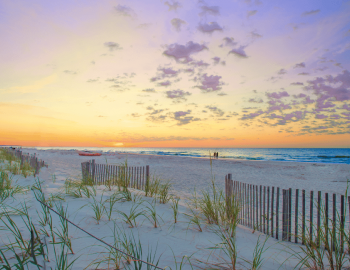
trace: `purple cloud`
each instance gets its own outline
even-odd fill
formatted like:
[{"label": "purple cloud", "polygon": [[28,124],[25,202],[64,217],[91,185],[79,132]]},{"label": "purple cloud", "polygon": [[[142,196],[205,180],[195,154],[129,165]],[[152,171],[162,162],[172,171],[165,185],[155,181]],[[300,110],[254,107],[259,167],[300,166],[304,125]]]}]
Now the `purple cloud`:
[{"label": "purple cloud", "polygon": [[167,81],[161,82],[158,84],[161,86],[166,86],[166,87],[171,85],[171,83],[168,79]]},{"label": "purple cloud", "polygon": [[317,119],[324,119],[329,117],[323,114],[318,114],[314,117]]},{"label": "purple cloud", "polygon": [[292,85],[297,86],[301,85],[305,85],[301,82],[294,82],[289,85]]},{"label": "purple cloud", "polygon": [[195,67],[207,67],[211,64],[206,63],[202,60],[198,61],[191,61],[193,62],[189,63]]},{"label": "purple cloud", "polygon": [[186,22],[178,18],[175,18],[171,20],[171,23],[174,28],[178,31],[181,31],[181,28],[183,24],[186,24]]},{"label": "purple cloud", "polygon": [[233,47],[237,45],[237,42],[234,41],[234,38],[230,37],[226,37],[222,40],[224,40],[224,44],[220,45],[222,47],[223,45],[227,46],[231,46]]},{"label": "purple cloud", "polygon": [[192,116],[186,116],[189,115],[191,112],[191,110],[186,110],[188,111],[180,111],[174,112],[174,114],[173,118],[178,121],[177,125],[182,125],[189,124],[191,122],[196,121],[200,121],[200,118],[195,118]]},{"label": "purple cloud", "polygon": [[220,57],[215,57],[211,59],[215,60],[214,61],[214,64],[218,64],[220,61]]},{"label": "purple cloud", "polygon": [[247,11],[247,18],[251,17],[249,16],[254,16],[257,12],[257,10],[250,10],[252,11]]},{"label": "purple cloud", "polygon": [[279,75],[282,75],[287,73],[288,72],[284,69],[280,69],[278,72]]},{"label": "purple cloud", "polygon": [[240,46],[239,48],[233,49],[229,52],[229,54],[233,54],[239,57],[246,58],[247,58],[247,56],[244,50],[246,46]]},{"label": "purple cloud", "polygon": [[296,68],[305,68],[306,66],[304,62],[302,62],[297,64],[293,67]]},{"label": "purple cloud", "polygon": [[201,83],[202,85],[198,87],[206,93],[222,90],[220,86],[224,84],[219,80],[223,77],[213,75],[207,76],[207,74],[206,73],[201,76]]},{"label": "purple cloud", "polygon": [[306,97],[306,95],[302,93],[298,94],[300,95],[293,95],[293,97],[298,98],[302,98]]},{"label": "purple cloud", "polygon": [[303,12],[301,16],[302,16],[302,17],[316,14],[320,12],[319,8],[318,10],[313,10],[305,12]]},{"label": "purple cloud", "polygon": [[240,120],[253,119],[257,117],[258,116],[259,116],[264,113],[262,110],[260,110],[254,113],[244,114],[240,119]]},{"label": "purple cloud", "polygon": [[156,93],[155,89],[153,88],[147,88],[149,89],[144,89],[141,91],[151,93]]},{"label": "purple cloud", "polygon": [[268,98],[281,99],[283,97],[287,97],[291,96],[285,91],[283,91],[278,93],[276,92],[270,93],[266,93],[266,94]]},{"label": "purple cloud", "polygon": [[186,92],[182,90],[178,90],[180,89],[176,90],[166,91],[166,95],[167,95],[166,97],[171,99],[175,99],[179,101],[182,100],[186,100],[185,96],[190,96],[191,94],[190,92]]},{"label": "purple cloud", "polygon": [[218,117],[220,117],[224,115],[225,113],[225,112],[215,106],[205,106],[207,107],[204,107],[208,109]]},{"label": "purple cloud", "polygon": [[247,101],[249,102],[254,103],[263,103],[263,100],[260,98],[251,98]]},{"label": "purple cloud", "polygon": [[167,1],[163,4],[167,5],[169,7],[168,11],[175,10],[175,11],[179,8],[183,6],[177,1],[172,0],[172,1],[169,2]]},{"label": "purple cloud", "polygon": [[186,44],[187,45],[172,44],[168,46],[168,49],[163,52],[164,54],[168,56],[173,57],[178,61],[180,61],[180,59],[184,59],[184,62],[187,63],[193,59],[190,56],[191,54],[199,52],[208,48],[205,46],[191,41]]},{"label": "purple cloud", "polygon": [[130,17],[134,15],[134,13],[132,9],[130,7],[123,5],[117,4],[119,5],[115,7],[115,9],[119,14],[124,16],[128,16]]},{"label": "purple cloud", "polygon": [[215,31],[221,31],[224,29],[220,26],[219,26],[217,22],[209,22],[211,23],[206,24],[208,23],[200,23],[198,27],[198,30],[204,33],[213,33]]},{"label": "purple cloud", "polygon": [[310,73],[304,72],[300,73],[297,75],[310,75]]},{"label": "purple cloud", "polygon": [[158,70],[162,71],[163,72],[161,76],[163,77],[161,78],[170,77],[174,77],[178,75],[179,71],[174,70],[171,68],[159,68]]},{"label": "purple cloud", "polygon": [[329,75],[325,78],[317,77],[316,79],[307,81],[309,85],[304,88],[307,90],[313,90],[315,94],[319,96],[318,101],[319,104],[324,102],[329,98],[334,99],[337,101],[345,101],[350,100],[350,72],[345,69],[342,73],[336,76]]},{"label": "purple cloud", "polygon": [[259,34],[255,31],[251,31],[253,32],[250,32],[250,34],[253,39],[260,38],[263,36]]},{"label": "purple cloud", "polygon": [[110,51],[122,49],[118,43],[112,42],[106,42],[105,41],[104,46],[108,47]]},{"label": "purple cloud", "polygon": [[219,7],[217,6],[209,6],[203,5],[205,6],[201,6],[202,12],[198,14],[201,16],[207,15],[207,14],[216,16],[221,14],[219,12]]},{"label": "purple cloud", "polygon": [[350,111],[350,106],[347,105],[349,104],[344,104],[342,108],[347,110]]}]

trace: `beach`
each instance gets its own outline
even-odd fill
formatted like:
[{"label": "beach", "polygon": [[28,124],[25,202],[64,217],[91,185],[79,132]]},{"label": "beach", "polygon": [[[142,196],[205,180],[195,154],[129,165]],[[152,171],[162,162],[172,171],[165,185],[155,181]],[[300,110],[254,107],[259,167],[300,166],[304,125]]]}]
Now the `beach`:
[{"label": "beach", "polygon": [[[209,188],[213,179],[219,188],[224,188],[225,175],[231,172],[233,180],[251,184],[278,187],[282,189],[293,188],[341,194],[345,194],[348,179],[350,179],[350,164],[340,164],[237,160],[171,156],[165,156],[118,153],[108,153],[94,158],[97,164],[118,165],[127,162],[128,166],[150,166],[150,174],[172,183],[170,194],[180,198],[179,205],[179,220],[175,225],[170,202],[163,204],[153,202],[153,198],[145,197],[142,192],[131,189],[133,194],[141,194],[142,204],[136,206],[135,202],[117,202],[110,221],[105,213],[98,222],[94,217],[94,212],[91,206],[94,201],[98,202],[107,201],[117,188],[109,190],[104,186],[96,186],[96,196],[76,198],[64,195],[65,201],[60,201],[67,210],[69,219],[85,230],[109,243],[113,243],[113,231],[117,226],[119,234],[132,235],[141,241],[143,249],[143,259],[152,248],[156,257],[160,256],[159,267],[167,266],[173,269],[179,269],[179,265],[175,266],[175,260],[179,262],[184,261],[183,269],[197,269],[209,267],[202,262],[216,263],[226,256],[218,250],[209,249],[220,243],[220,238],[214,232],[216,227],[200,220],[201,229],[191,221],[188,205],[195,192],[200,196],[202,190]],[[43,192],[48,196],[51,194],[64,193],[64,184],[67,179],[76,180],[81,179],[81,163],[93,159],[89,157],[79,156],[76,151],[23,149],[24,153],[34,154],[48,164],[47,168],[42,168],[38,177],[42,183]],[[76,259],[73,269],[96,269],[97,265],[90,265],[95,259],[106,256],[104,245],[73,226],[69,225],[69,233],[75,255],[67,255],[70,260]],[[268,238],[266,244],[266,249],[263,254],[264,262],[261,269],[293,269],[299,262],[290,255],[300,250],[300,245]],[[264,241],[266,235],[240,225],[237,229],[238,269],[249,269],[249,261],[253,260],[254,249],[258,240]],[[14,199],[7,199],[6,204],[14,207],[26,202],[34,224],[38,225],[38,218],[41,206],[35,199],[33,192],[28,190],[25,194],[16,194]],[[133,207],[144,213],[150,209],[153,204],[159,217],[159,225],[156,229],[150,220],[140,214],[133,229],[123,219],[119,212],[129,213]],[[36,184],[33,176],[24,177],[16,175],[17,183],[24,186]],[[13,218],[26,236],[30,237],[19,216]],[[11,241],[10,233],[2,233],[0,241],[3,245]],[[60,219],[52,213],[52,217],[58,225]],[[53,266],[54,260],[45,263],[46,267]],[[48,254],[53,254],[51,245]],[[107,269],[106,265],[98,268]],[[46,237],[48,243],[51,237]]]},{"label": "beach", "polygon": [[81,162],[95,159],[95,163],[102,164],[118,165],[123,163],[127,160],[129,166],[150,166],[150,172],[172,182],[174,191],[180,194],[188,196],[193,193],[194,187],[198,190],[206,187],[211,181],[211,176],[215,177],[215,182],[223,188],[224,184],[225,175],[231,172],[233,180],[251,184],[280,187],[281,189],[286,188],[300,189],[320,191],[326,191],[330,193],[339,193],[343,194],[344,190],[347,186],[347,180],[350,179],[350,164],[309,163],[303,162],[291,162],[248,160],[220,159],[212,159],[212,166],[209,158],[188,157],[174,156],[162,156],[142,154],[126,153],[108,153],[94,158],[78,156],[75,151],[70,151],[50,150],[42,151],[27,149],[23,149],[24,152],[33,153],[37,153],[38,157],[46,161],[51,165],[48,170],[50,174],[54,174],[60,179],[64,179],[67,177],[77,176],[81,171]]}]

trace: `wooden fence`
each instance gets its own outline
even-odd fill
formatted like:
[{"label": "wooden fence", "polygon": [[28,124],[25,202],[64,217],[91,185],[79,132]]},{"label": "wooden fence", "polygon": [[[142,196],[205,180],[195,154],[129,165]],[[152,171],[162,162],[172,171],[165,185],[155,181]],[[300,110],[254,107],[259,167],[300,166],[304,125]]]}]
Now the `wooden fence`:
[{"label": "wooden fence", "polygon": [[141,190],[145,190],[146,184],[149,180],[149,165],[140,167],[130,167],[105,164],[96,164],[94,160],[81,163],[82,171],[82,175],[84,180],[91,179],[96,185],[116,185],[118,180],[122,179],[128,181],[128,187],[135,188]]},{"label": "wooden fence", "polygon": [[21,153],[23,152],[19,149],[11,148],[4,148],[7,152],[8,153],[14,156],[20,160],[20,168],[22,168],[25,163],[28,163],[35,171],[34,177],[35,176],[40,173],[39,172],[42,167],[48,167],[48,165],[42,160],[37,158],[36,154],[32,155]]},{"label": "wooden fence", "polygon": [[[324,193],[324,197],[322,200],[322,192],[307,191],[296,189],[281,189],[278,187],[273,187],[243,183],[241,182],[232,180],[232,173],[225,176],[225,193],[226,199],[234,197],[239,200],[241,209],[239,214],[240,224],[278,239],[286,241],[304,244],[305,241],[317,240],[319,242],[321,229],[327,238],[332,237],[331,241],[334,249],[335,237],[344,231],[350,225],[349,221],[350,211],[350,195],[346,199],[344,195]],[[349,211],[349,216],[346,215],[346,211]],[[327,226],[328,230],[323,230]],[[345,208],[348,203],[348,209]],[[332,231],[331,235],[327,234]]]}]

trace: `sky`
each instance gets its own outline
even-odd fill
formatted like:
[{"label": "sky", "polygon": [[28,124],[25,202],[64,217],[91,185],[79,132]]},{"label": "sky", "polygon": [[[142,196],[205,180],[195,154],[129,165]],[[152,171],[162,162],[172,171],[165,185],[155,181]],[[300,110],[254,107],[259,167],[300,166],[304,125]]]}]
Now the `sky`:
[{"label": "sky", "polygon": [[150,147],[350,147],[350,0],[295,0],[291,1],[241,0],[194,1],[190,0],[130,0],[126,1],[108,0],[63,0],[57,1],[35,0],[0,0],[0,145],[43,146]]}]

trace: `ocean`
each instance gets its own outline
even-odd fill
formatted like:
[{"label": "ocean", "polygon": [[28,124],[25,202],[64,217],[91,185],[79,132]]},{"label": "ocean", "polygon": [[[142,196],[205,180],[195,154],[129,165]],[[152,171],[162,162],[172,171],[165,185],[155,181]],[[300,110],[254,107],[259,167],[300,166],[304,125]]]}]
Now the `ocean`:
[{"label": "ocean", "polygon": [[209,154],[213,155],[214,152],[219,152],[219,159],[230,159],[253,160],[265,160],[291,162],[302,162],[325,163],[341,163],[350,164],[350,148],[134,148],[120,147],[116,148],[100,147],[24,147],[27,148],[34,148],[42,150],[56,149],[57,150],[87,150],[107,153],[111,153],[115,152],[120,153],[128,153],[147,154],[158,155],[175,156],[198,157],[209,157]]}]

